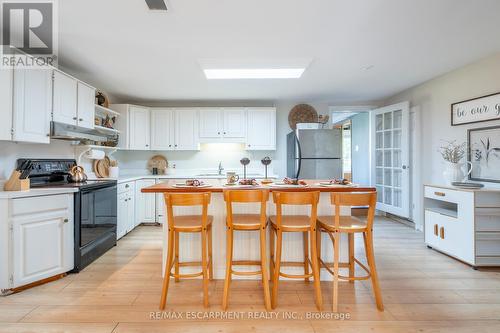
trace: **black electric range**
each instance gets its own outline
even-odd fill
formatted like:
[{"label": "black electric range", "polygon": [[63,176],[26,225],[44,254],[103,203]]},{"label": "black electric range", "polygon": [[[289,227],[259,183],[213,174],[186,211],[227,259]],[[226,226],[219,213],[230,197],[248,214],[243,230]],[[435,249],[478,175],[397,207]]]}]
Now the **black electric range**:
[{"label": "black electric range", "polygon": [[74,244],[74,259],[75,265],[74,272],[78,272],[116,245],[117,219],[117,182],[112,180],[95,180],[78,183],[68,181],[69,170],[78,164],[74,159],[17,159],[17,165],[19,169],[22,165],[30,165],[29,175],[31,188],[45,188],[49,187],[56,188],[77,188],[78,190],[74,195],[74,221],[75,225]]}]

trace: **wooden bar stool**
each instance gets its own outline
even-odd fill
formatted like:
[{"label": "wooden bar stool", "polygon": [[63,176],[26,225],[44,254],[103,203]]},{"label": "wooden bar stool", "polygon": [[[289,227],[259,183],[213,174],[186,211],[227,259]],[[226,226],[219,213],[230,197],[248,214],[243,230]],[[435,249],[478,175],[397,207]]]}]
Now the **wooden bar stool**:
[{"label": "wooden bar stool", "polygon": [[[368,193],[331,193],[331,202],[335,207],[333,216],[318,216],[318,233],[323,232],[327,232],[333,242],[334,252],[334,263],[326,263],[321,260],[321,253],[319,253],[319,259],[320,265],[326,268],[333,276],[333,312],[337,312],[338,308],[338,279],[350,281],[371,279],[372,285],[377,307],[380,311],[384,310],[380,288],[376,269],[373,246],[373,225],[375,213],[377,192],[372,192]],[[355,233],[362,233],[363,235],[366,255],[369,268],[364,265],[354,257],[354,237]],[[368,215],[366,220],[351,216],[340,216],[340,208],[343,206],[369,206]],[[344,264],[339,263],[340,234],[348,233],[349,247],[349,264]],[[363,276],[354,276],[354,264],[357,263],[367,274]],[[339,275],[339,267],[349,267],[349,276],[343,276]]]},{"label": "wooden bar stool", "polygon": [[[262,275],[262,280],[265,306],[268,311],[271,311],[271,306],[269,288],[269,278],[266,260],[267,253],[266,246],[266,230],[267,224],[266,207],[269,196],[269,192],[265,190],[226,190],[224,193],[224,200],[226,201],[227,215],[226,221],[227,233],[226,273],[222,306],[225,311],[228,305],[229,291],[232,275],[248,276],[253,275]],[[233,243],[234,231],[260,231],[260,249],[261,261],[233,261]],[[260,203],[260,214],[233,214],[233,203]],[[232,265],[256,265],[262,268],[258,271],[245,272],[241,271],[236,271],[232,269]]]},{"label": "wooden bar stool", "polygon": [[[211,197],[210,193],[166,193],[164,196],[167,208],[168,224],[168,249],[167,260],[160,304],[161,311],[165,308],[170,278],[172,275],[177,282],[179,278],[191,278],[203,276],[204,307],[208,307],[209,303],[208,298],[208,280],[213,278],[212,251],[212,228],[213,216],[208,215],[208,206]],[[179,232],[188,233],[201,233],[201,247],[202,257],[201,262],[179,262]],[[173,209],[176,206],[202,206],[202,215],[182,215],[174,216]],[[185,267],[188,266],[202,266],[202,272],[187,274],[179,274],[179,267]],[[170,272],[175,264],[175,273]]]},{"label": "wooden bar stool", "polygon": [[[313,277],[316,297],[316,305],[318,310],[322,311],[322,299],[319,276],[319,268],[316,239],[317,207],[320,192],[283,192],[277,191],[273,193],[273,199],[276,206],[276,216],[270,216],[271,228],[271,252],[270,269],[273,282],[272,295],[272,308],[274,309],[277,304],[278,282],[280,276],[288,278],[305,279],[307,282],[310,277]],[[295,262],[281,262],[283,232],[301,232],[303,236],[304,261],[299,263]],[[306,215],[282,215],[282,205],[311,205],[310,216]],[[304,275],[294,275],[281,272],[281,266],[297,266],[304,267]],[[310,244],[311,258],[309,258],[309,233],[310,235]],[[274,236],[277,237],[275,254]],[[309,274],[309,265],[313,270]]]}]

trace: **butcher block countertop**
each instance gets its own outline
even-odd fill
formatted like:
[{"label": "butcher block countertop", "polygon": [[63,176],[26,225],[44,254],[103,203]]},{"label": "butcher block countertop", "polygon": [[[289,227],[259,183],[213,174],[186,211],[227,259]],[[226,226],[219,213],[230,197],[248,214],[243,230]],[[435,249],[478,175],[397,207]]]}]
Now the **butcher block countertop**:
[{"label": "butcher block countertop", "polygon": [[325,180],[305,180],[308,186],[273,186],[273,184],[262,185],[249,187],[250,186],[240,186],[236,185],[232,186],[225,186],[225,180],[216,179],[206,180],[202,180],[212,186],[208,187],[176,187],[174,181],[166,182],[147,187],[141,189],[141,192],[146,193],[180,192],[184,193],[195,192],[223,192],[223,190],[235,189],[266,189],[270,191],[302,191],[339,192],[369,192],[376,191],[375,187],[371,187],[362,185],[346,186],[342,185],[330,186],[322,186],[318,184]]}]

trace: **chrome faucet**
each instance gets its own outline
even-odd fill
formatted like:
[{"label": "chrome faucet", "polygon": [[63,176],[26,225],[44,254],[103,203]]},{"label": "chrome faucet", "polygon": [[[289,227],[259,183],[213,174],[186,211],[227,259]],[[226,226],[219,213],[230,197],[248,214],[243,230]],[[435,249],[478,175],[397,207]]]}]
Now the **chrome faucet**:
[{"label": "chrome faucet", "polygon": [[222,165],[222,163],[220,160],[218,167],[218,174],[221,175],[222,175],[222,172],[224,169]]}]

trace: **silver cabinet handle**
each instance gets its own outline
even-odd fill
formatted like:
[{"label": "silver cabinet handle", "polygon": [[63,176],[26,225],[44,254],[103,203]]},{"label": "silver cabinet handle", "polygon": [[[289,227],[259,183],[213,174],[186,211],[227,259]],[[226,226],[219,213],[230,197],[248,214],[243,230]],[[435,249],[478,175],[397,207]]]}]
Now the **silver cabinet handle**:
[{"label": "silver cabinet handle", "polygon": [[79,121],[82,122],[83,120],[83,118],[79,118]]},{"label": "silver cabinet handle", "polygon": [[73,117],[73,120],[77,120],[77,117]]},{"label": "silver cabinet handle", "polygon": [[128,183],[127,185],[126,183],[125,188],[129,188],[130,187]]},{"label": "silver cabinet handle", "polygon": [[64,223],[68,223],[69,221],[68,217],[67,219],[66,217],[63,221]]}]

